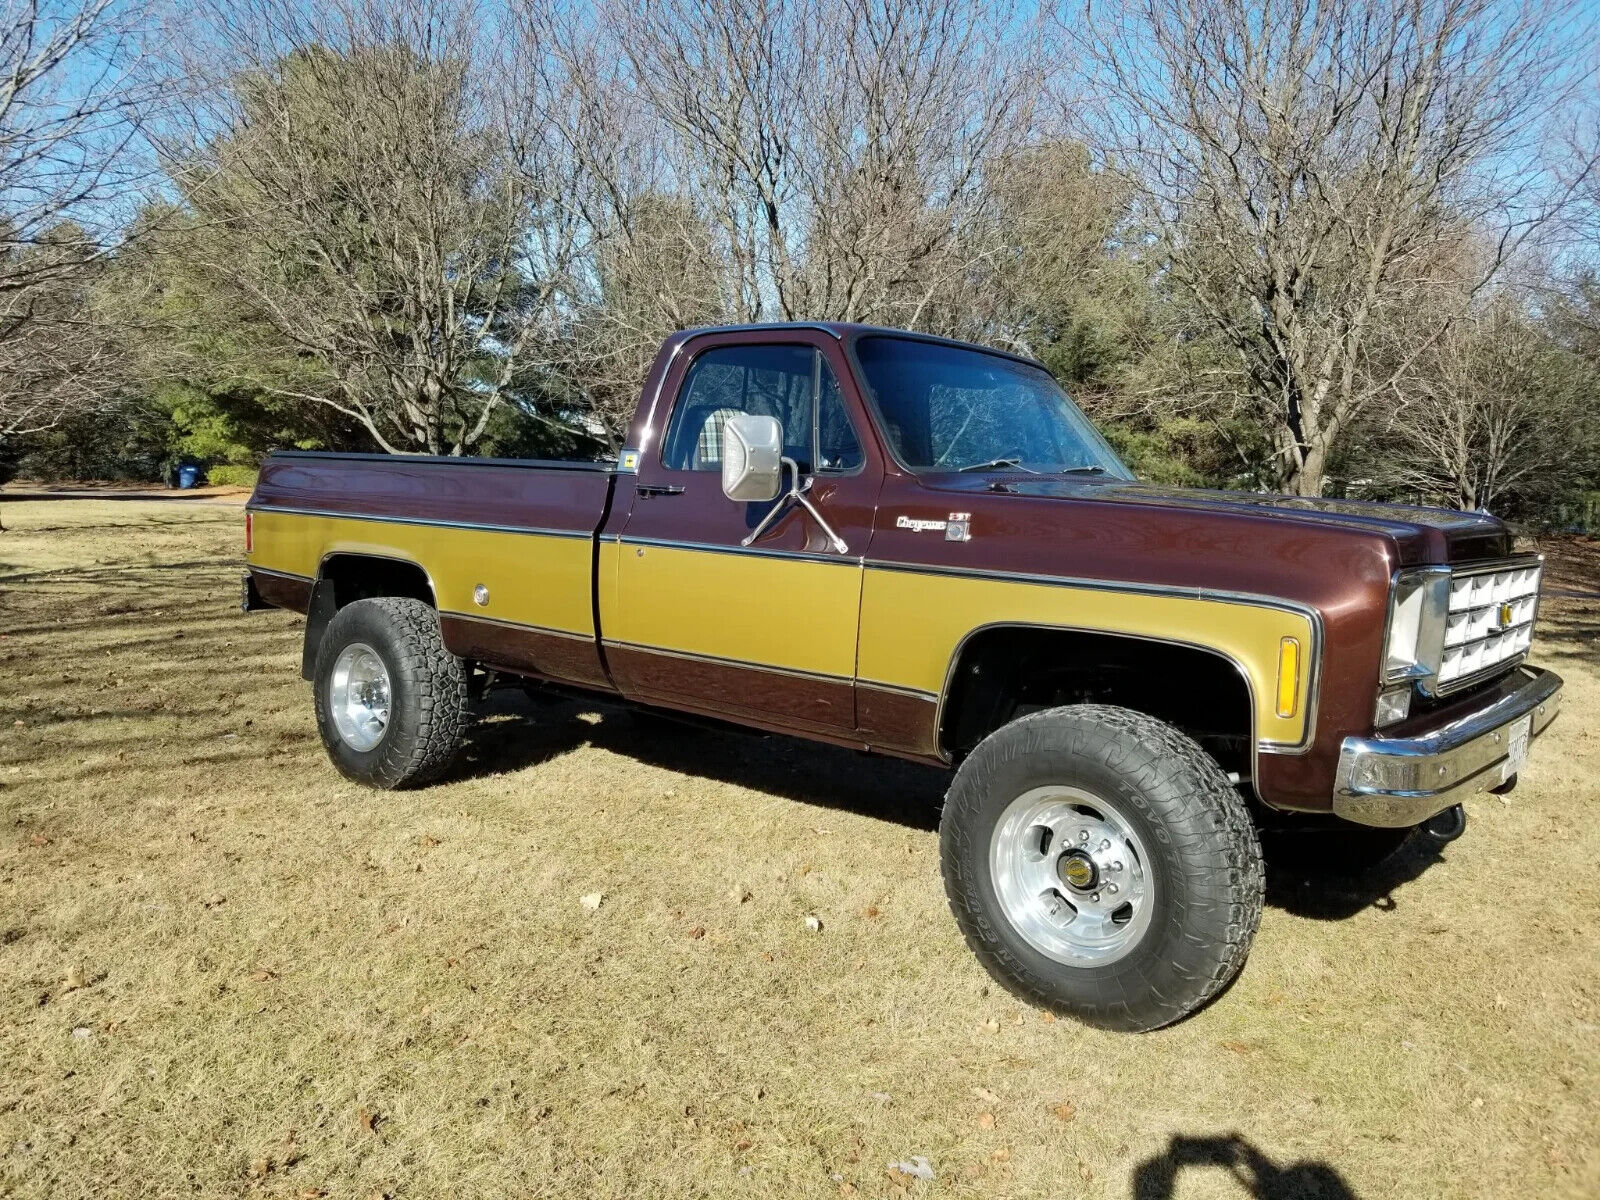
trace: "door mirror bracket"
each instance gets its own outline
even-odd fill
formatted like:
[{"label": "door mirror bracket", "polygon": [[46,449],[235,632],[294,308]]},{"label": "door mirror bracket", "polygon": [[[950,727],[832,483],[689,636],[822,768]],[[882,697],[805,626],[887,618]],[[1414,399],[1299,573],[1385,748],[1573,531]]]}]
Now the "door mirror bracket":
[{"label": "door mirror bracket", "polygon": [[[804,508],[827,535],[834,550],[847,555],[848,547],[805,494],[814,482],[808,477],[802,479],[798,463],[782,454],[783,438],[782,426],[775,417],[741,413],[732,416],[722,425],[721,478],[723,492],[731,500],[749,502],[779,501],[740,543],[749,547],[785,509],[787,501],[792,500]],[[788,492],[779,499],[784,467],[790,470],[791,485]]]}]

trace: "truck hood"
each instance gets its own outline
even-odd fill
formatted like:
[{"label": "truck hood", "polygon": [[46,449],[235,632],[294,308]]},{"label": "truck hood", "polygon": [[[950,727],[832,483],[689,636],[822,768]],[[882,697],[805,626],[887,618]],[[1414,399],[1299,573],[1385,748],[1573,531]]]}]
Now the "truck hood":
[{"label": "truck hood", "polygon": [[1137,505],[1181,510],[1261,516],[1303,524],[1361,530],[1389,537],[1400,547],[1402,563],[1433,561],[1455,562],[1506,556],[1511,551],[1512,535],[1505,523],[1490,515],[1402,504],[1176,487],[1142,482],[1086,477],[1048,477],[1008,471],[946,475],[925,478],[924,483],[937,490],[997,497],[1003,495]]}]

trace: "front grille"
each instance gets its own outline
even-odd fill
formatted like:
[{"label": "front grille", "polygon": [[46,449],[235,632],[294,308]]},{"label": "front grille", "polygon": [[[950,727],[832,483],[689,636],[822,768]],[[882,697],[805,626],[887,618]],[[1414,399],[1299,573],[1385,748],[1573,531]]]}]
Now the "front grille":
[{"label": "front grille", "polygon": [[1443,654],[1437,678],[1442,691],[1454,690],[1483,675],[1511,665],[1526,654],[1531,643],[1542,570],[1540,562],[1531,561],[1525,564],[1455,572],[1451,581]]}]

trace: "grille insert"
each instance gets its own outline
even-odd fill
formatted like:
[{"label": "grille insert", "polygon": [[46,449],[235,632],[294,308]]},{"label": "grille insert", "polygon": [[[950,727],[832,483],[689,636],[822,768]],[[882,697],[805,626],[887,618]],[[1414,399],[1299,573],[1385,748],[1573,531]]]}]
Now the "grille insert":
[{"label": "grille insert", "polygon": [[1543,566],[1537,563],[1454,575],[1451,581],[1443,651],[1438,677],[1442,690],[1451,690],[1484,673],[1512,664],[1526,654],[1531,643]]}]

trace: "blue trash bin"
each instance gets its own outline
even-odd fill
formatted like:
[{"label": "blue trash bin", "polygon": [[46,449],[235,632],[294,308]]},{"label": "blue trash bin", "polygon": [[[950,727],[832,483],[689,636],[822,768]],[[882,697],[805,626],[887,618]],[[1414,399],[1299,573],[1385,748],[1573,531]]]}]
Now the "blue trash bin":
[{"label": "blue trash bin", "polygon": [[177,486],[181,489],[192,489],[200,484],[200,467],[190,464],[180,465],[177,474]]}]

